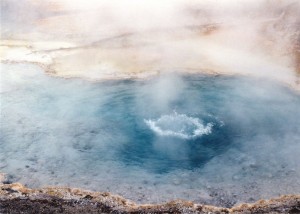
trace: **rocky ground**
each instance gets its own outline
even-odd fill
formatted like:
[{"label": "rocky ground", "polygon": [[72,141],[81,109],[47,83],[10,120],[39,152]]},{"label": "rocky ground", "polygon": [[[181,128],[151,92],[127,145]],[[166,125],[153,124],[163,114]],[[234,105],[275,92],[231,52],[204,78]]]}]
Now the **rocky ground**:
[{"label": "rocky ground", "polygon": [[146,204],[140,205],[125,199],[119,196],[113,195],[107,192],[92,192],[79,189],[51,187],[39,189],[29,189],[18,183],[7,184],[5,176],[0,174],[0,213],[86,213],[221,213],[300,213],[300,195],[292,195],[282,196],[279,198],[268,200],[261,200],[252,204],[243,204],[229,208],[216,207],[207,205],[196,204],[188,201],[178,200],[162,204]]}]

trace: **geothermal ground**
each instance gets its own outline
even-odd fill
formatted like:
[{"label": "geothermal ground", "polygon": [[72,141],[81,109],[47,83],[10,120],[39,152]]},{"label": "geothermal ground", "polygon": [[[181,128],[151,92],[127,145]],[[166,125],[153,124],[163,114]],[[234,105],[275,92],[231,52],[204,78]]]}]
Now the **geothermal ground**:
[{"label": "geothermal ground", "polygon": [[[83,204],[77,211],[84,209],[94,212],[154,212],[222,212],[226,213],[261,212],[295,213],[299,212],[300,174],[300,53],[300,3],[295,0],[254,1],[226,0],[219,1],[167,0],[163,2],[137,1],[72,1],[2,0],[1,5],[1,71],[0,172],[5,173],[1,186],[0,213],[19,212],[11,206],[16,202],[21,210],[27,205],[27,212],[43,211],[48,207],[64,207],[58,212],[74,212],[68,207]],[[236,205],[277,197],[281,198],[249,205]],[[67,188],[76,187],[104,193],[88,192]],[[149,203],[166,203],[162,205],[136,205]],[[214,208],[198,204],[207,204],[225,208]],[[167,203],[176,199],[188,200],[192,202],[178,201]],[[40,189],[48,186],[57,186],[52,188]],[[126,199],[111,194],[118,194]],[[41,203],[47,203],[46,208]]]}]

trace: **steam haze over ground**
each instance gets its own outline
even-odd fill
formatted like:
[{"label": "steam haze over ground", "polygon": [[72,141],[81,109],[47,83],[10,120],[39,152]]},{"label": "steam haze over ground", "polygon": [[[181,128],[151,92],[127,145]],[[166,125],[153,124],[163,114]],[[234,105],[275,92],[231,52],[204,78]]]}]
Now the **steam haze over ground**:
[{"label": "steam haze over ground", "polygon": [[300,159],[300,97],[300,2],[296,0],[166,0],[159,1],[141,0],[47,0],[1,0],[1,41],[0,46],[1,66],[0,171],[10,174],[10,181],[23,183],[31,187],[54,185],[74,186],[99,191],[110,191],[141,203],[156,203],[178,198],[192,200],[197,202],[229,207],[237,203],[272,197],[282,194],[300,194]]},{"label": "steam haze over ground", "polygon": [[[191,72],[229,73],[252,74],[271,77],[298,88],[299,76],[299,19],[300,3],[296,0],[244,0],[200,1],[168,0],[160,1],[138,0],[123,1],[115,0],[86,1],[80,0],[75,1],[67,0],[61,1],[53,0],[47,1],[25,0],[1,0],[1,14],[2,60],[12,61],[17,60],[30,61],[42,63],[47,71],[57,75],[86,77],[92,79],[99,79],[149,76],[159,72],[180,69]],[[14,44],[14,48],[10,47],[10,43]]]}]

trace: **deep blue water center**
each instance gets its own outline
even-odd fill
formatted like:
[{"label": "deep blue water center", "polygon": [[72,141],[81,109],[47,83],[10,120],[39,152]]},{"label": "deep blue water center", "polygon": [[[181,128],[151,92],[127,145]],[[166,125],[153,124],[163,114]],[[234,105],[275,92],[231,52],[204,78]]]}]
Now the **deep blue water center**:
[{"label": "deep blue water center", "polygon": [[[60,95],[72,100],[69,104],[77,109],[72,122],[77,119],[83,121],[81,133],[77,135],[78,139],[74,146],[79,150],[95,161],[101,161],[106,158],[106,149],[102,150],[98,148],[97,144],[101,143],[103,129],[109,133],[122,134],[121,142],[111,142],[118,145],[114,148],[119,161],[129,165],[138,165],[148,170],[152,170],[158,173],[162,173],[178,168],[191,169],[202,166],[212,158],[224,152],[231,146],[238,147],[239,140],[248,141],[262,134],[279,137],[286,134],[285,119],[281,108],[275,108],[271,111],[271,105],[289,101],[279,96],[269,97],[266,93],[273,90],[273,86],[259,85],[256,79],[251,79],[239,77],[215,77],[199,75],[192,76],[180,76],[182,82],[185,86],[167,106],[160,109],[160,105],[153,107],[153,102],[159,102],[154,98],[149,99],[147,92],[141,91],[146,84],[147,90],[151,90],[151,85],[156,79],[148,81],[112,81],[105,83],[93,83],[88,89],[89,96],[76,99],[77,94],[72,91],[65,91]],[[184,138],[180,136],[164,135],[157,133],[148,126],[145,120],[150,119],[156,120],[164,116],[168,116],[170,120],[179,115],[185,116],[182,120],[191,118],[201,120],[204,126],[212,125],[210,133],[188,138]],[[299,99],[295,99],[294,103],[288,103],[290,110],[294,111],[294,116],[299,115]],[[255,86],[260,87],[258,96],[248,95],[248,88]],[[236,108],[243,114],[241,118],[235,115]],[[105,94],[106,98],[103,103],[102,91],[107,91]],[[169,126],[181,125],[170,121]],[[81,141],[81,135],[89,135],[88,140],[84,137]],[[154,144],[167,145],[156,148]],[[103,127],[95,121],[102,121]],[[51,96],[43,93],[40,97]],[[245,88],[236,89],[237,85]],[[295,116],[293,123],[298,123]],[[77,84],[83,82],[77,79]],[[140,110],[139,102],[143,105]],[[164,86],[159,90],[164,90]],[[287,88],[282,90],[287,92]],[[269,84],[265,82],[261,84]],[[172,150],[175,146],[176,150]]]},{"label": "deep blue water center", "polygon": [[[263,79],[235,76],[182,75],[176,72],[145,80],[115,80],[100,82],[94,82],[78,79],[68,79],[49,77],[34,66],[22,65],[18,66],[6,65],[3,75],[1,93],[0,170],[10,174],[15,180],[34,187],[48,184],[76,186],[102,191],[109,190],[143,202],[156,202],[180,197],[192,200],[199,200],[199,191],[206,190],[210,195],[212,185],[229,195],[231,201],[237,193],[244,200],[249,201],[247,197],[256,198],[286,193],[299,193],[300,153],[300,96],[282,85]],[[218,205],[223,204],[204,197],[203,201]],[[148,190],[148,198],[138,194]],[[250,194],[249,186],[257,192]]]}]

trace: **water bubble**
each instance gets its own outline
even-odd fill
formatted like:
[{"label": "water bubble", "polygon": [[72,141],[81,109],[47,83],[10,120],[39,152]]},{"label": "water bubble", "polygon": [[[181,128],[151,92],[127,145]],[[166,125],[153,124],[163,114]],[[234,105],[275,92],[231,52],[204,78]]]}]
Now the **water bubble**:
[{"label": "water bubble", "polygon": [[203,135],[209,135],[212,131],[213,124],[209,123],[205,125],[203,123],[200,119],[194,117],[190,117],[184,114],[179,114],[175,111],[174,110],[173,114],[167,115],[163,115],[159,118],[155,120],[144,120],[145,122],[150,128],[153,132],[160,136],[164,136],[175,137],[187,140],[199,137]]}]

